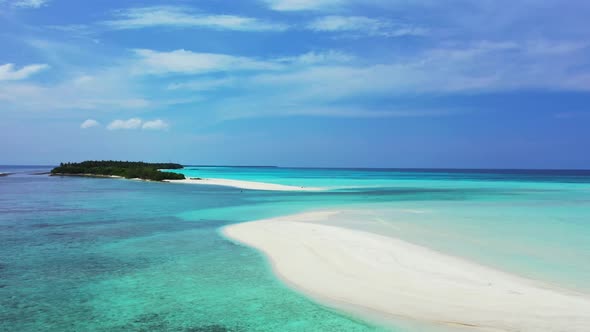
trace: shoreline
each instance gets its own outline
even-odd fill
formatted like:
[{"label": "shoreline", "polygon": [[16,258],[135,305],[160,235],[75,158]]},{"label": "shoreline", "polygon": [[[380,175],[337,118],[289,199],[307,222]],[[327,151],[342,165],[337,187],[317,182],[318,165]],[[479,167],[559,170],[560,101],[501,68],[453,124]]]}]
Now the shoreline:
[{"label": "shoreline", "polygon": [[221,233],[229,239],[257,249],[269,259],[276,274],[282,281],[319,302],[371,321],[395,324],[401,319],[443,327],[482,331],[590,331],[590,296],[579,292],[561,289],[550,284],[492,269],[464,259],[448,255],[394,238],[363,231],[321,224],[322,221],[332,221],[346,211],[333,210],[305,213],[231,225],[222,228]]},{"label": "shoreline", "polygon": [[209,185],[230,187],[242,189],[255,190],[280,191],[321,191],[326,190],[326,188],[314,187],[309,187],[285,185],[271,183],[250,181],[215,178],[189,178],[182,180],[164,180],[164,182],[175,183],[205,185]]},{"label": "shoreline", "polygon": [[215,178],[191,178],[179,180],[167,180],[157,181],[137,178],[127,179],[121,176],[111,175],[85,174],[74,174],[54,173],[50,173],[49,176],[79,177],[98,178],[103,178],[122,179],[139,181],[164,183],[179,184],[204,185],[229,187],[234,188],[250,190],[275,191],[304,191],[308,192],[313,191],[324,191],[328,188],[284,185],[272,183],[249,181]]},{"label": "shoreline", "polygon": [[123,179],[125,178],[121,176],[111,175],[89,174],[75,174],[57,173],[50,173],[47,175],[52,176],[56,176],[75,177],[79,177],[98,178],[108,178]]}]

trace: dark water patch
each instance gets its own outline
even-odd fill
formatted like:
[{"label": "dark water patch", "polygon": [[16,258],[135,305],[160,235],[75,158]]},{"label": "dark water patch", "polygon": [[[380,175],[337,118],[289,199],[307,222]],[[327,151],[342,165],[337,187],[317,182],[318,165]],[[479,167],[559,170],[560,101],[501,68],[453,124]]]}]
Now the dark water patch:
[{"label": "dark water patch", "polygon": [[0,290],[5,295],[0,298],[0,320],[0,331],[86,331],[87,329],[76,328],[75,325],[93,319],[92,310],[86,303],[88,299],[78,293],[75,287],[50,290],[45,289],[42,287],[30,287],[28,293],[12,293],[6,290],[16,289],[18,287],[9,287]]},{"label": "dark water patch", "polygon": [[209,219],[202,218],[198,219],[189,219],[183,220],[183,222],[187,222],[192,224],[194,226],[190,228],[192,229],[215,229],[234,223],[233,221],[224,220],[218,219]]},{"label": "dark water patch", "polygon": [[221,325],[217,325],[213,324],[215,325],[208,325],[193,327],[188,328],[183,331],[188,332],[237,332],[246,331],[240,328],[232,328],[225,326]]},{"label": "dark water patch", "polygon": [[139,316],[132,321],[130,325],[134,330],[139,331],[164,331],[169,330],[169,323],[160,314],[154,313],[144,314]]},{"label": "dark water patch", "polygon": [[393,201],[407,197],[418,200],[478,200],[483,198],[487,199],[491,198],[496,199],[504,197],[528,196],[532,194],[543,194],[560,192],[560,190],[554,189],[533,189],[525,188],[521,189],[499,188],[383,188],[385,189],[354,191],[341,191],[338,195],[354,197],[360,195],[366,198],[374,198],[378,200],[384,197]]},{"label": "dark water patch", "polygon": [[162,313],[146,313],[138,316],[131,320],[126,324],[112,328],[113,331],[132,331],[143,332],[160,331],[183,332],[244,332],[247,330],[237,327],[232,327],[220,324],[208,324],[185,327],[178,323],[170,319],[169,315]]},{"label": "dark water patch", "polygon": [[51,214],[56,214],[71,213],[76,212],[80,213],[91,212],[87,209],[71,208],[52,208],[44,207],[43,209],[33,208],[14,208],[6,207],[2,213],[23,214],[35,214],[37,215],[42,214],[46,215]]},{"label": "dark water patch", "polygon": [[56,222],[27,223],[27,226],[33,229],[54,228],[68,228],[73,229],[77,227],[86,229],[87,231],[99,226],[106,227],[121,224],[131,223],[135,224],[138,222],[149,222],[150,218],[146,218],[140,219],[143,221],[137,221],[137,219],[112,219],[107,217],[103,217],[98,219],[92,218],[91,220],[87,214],[84,218],[74,219],[70,220],[68,223]]},{"label": "dark water patch", "polygon": [[[379,202],[386,201],[393,201],[409,199],[424,200],[467,200],[478,199],[488,197],[495,197],[523,195],[530,194],[531,190],[512,191],[493,188],[472,188],[468,189],[436,188],[386,188],[374,189],[360,188],[358,189],[346,189],[323,192],[287,192],[265,196],[261,195],[267,202],[276,201],[282,201],[286,199],[309,198],[343,200],[358,201],[358,200]],[[261,199],[255,199],[260,201]]]},{"label": "dark water patch", "polygon": [[52,232],[54,233],[49,233],[46,235],[51,236],[57,236],[61,237],[64,236],[75,237],[76,235],[76,233],[70,233],[56,232]]},{"label": "dark water patch", "polygon": [[72,285],[78,282],[85,282],[94,279],[101,279],[107,277],[112,277],[126,275],[148,267],[156,262],[144,257],[138,256],[128,259],[123,259],[94,254],[86,254],[75,252],[70,254],[60,255],[59,256],[54,254],[42,260],[37,258],[34,268],[26,267],[31,263],[22,264],[14,263],[10,275],[14,277],[18,277],[19,283],[22,287],[34,287],[39,283],[51,283],[65,285]]},{"label": "dark water patch", "polygon": [[88,216],[80,216],[78,219],[71,215],[68,223],[58,222],[60,221],[52,222],[51,217],[46,221],[39,222],[38,219],[24,219],[2,223],[0,223],[0,230],[4,229],[8,232],[12,233],[13,237],[28,239],[30,234],[20,234],[19,230],[27,229],[39,232],[37,235],[43,235],[53,237],[62,237],[65,241],[66,239],[83,241],[101,239],[122,239],[131,237],[146,236],[156,232],[160,233],[180,231],[197,228],[217,227],[222,221],[207,221],[200,224],[190,223],[173,216],[134,218],[127,218],[113,219],[106,217],[88,219]]},{"label": "dark water patch", "polygon": [[146,332],[151,331],[167,331],[190,332],[245,332],[245,330],[240,328],[227,326],[219,324],[209,324],[185,327],[177,323],[179,322],[170,321],[168,315],[164,313],[148,313],[137,316],[128,323],[122,326],[114,328],[114,330]]},{"label": "dark water patch", "polygon": [[30,227],[32,228],[36,228],[41,229],[41,228],[58,227],[62,225],[57,224],[45,223],[41,223],[39,224],[31,224]]}]

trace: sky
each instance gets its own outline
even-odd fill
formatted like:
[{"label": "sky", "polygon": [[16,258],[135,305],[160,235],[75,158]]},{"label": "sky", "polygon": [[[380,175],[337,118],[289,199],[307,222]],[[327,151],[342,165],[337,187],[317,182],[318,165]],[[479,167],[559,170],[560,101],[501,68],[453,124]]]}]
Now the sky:
[{"label": "sky", "polygon": [[427,0],[198,0],[144,1],[0,0],[0,164],[49,164],[90,159],[111,159],[179,162],[185,164],[302,166],[306,167],[536,168],[590,168],[590,1]]}]

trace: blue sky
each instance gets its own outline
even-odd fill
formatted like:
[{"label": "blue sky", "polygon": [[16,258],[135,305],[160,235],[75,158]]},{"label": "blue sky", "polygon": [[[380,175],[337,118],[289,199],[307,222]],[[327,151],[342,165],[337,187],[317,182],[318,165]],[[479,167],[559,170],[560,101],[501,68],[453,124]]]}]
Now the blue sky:
[{"label": "blue sky", "polygon": [[0,0],[0,164],[46,164],[87,159],[123,159],[208,164],[369,167],[590,168],[590,25],[587,21],[590,1],[345,0],[133,1]]}]

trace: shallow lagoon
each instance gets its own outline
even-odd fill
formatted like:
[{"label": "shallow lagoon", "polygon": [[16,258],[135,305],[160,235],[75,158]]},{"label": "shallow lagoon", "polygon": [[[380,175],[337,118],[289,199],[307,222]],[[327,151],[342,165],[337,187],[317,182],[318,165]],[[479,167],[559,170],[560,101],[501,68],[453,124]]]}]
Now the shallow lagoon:
[{"label": "shallow lagoon", "polygon": [[[198,168],[187,170],[191,176],[231,178],[289,184],[324,186],[338,186],[336,190],[321,193],[251,191],[220,187],[180,185],[107,179],[66,178],[31,175],[33,169],[17,169],[17,173],[0,179],[0,330],[39,331],[95,330],[100,331],[276,331],[327,330],[350,331],[379,330],[375,325],[352,318],[314,303],[283,285],[275,279],[261,255],[251,249],[233,244],[220,236],[217,229],[227,224],[328,207],[368,208],[376,212],[374,219],[348,226],[383,232],[515,273],[581,290],[589,289],[590,235],[590,176],[583,174],[488,174],[424,172],[396,172],[361,170],[332,170],[257,168]],[[424,330],[400,322],[399,331]]]}]

